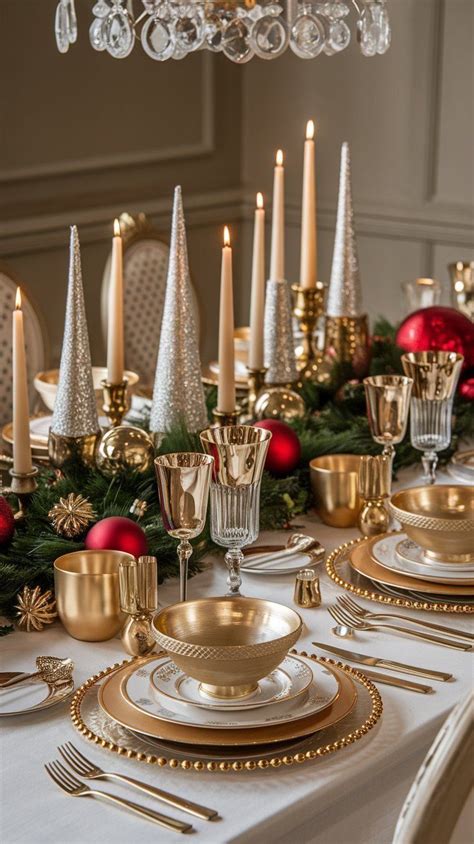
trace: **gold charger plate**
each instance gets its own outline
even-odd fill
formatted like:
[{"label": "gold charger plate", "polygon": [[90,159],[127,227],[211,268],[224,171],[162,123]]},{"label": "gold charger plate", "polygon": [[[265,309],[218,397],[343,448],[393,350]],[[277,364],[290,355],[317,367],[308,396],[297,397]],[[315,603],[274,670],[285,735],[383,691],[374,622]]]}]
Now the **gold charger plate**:
[{"label": "gold charger plate", "polygon": [[113,673],[100,687],[98,698],[100,705],[106,714],[119,724],[131,730],[160,739],[186,744],[225,747],[236,747],[277,743],[302,737],[333,725],[347,716],[355,705],[357,698],[357,692],[352,679],[339,669],[331,665],[324,666],[335,676],[339,686],[339,695],[325,709],[296,721],[285,723],[237,730],[231,729],[215,729],[204,727],[185,726],[162,720],[136,708],[127,699],[125,686],[128,678],[138,665],[144,666],[157,658],[153,655],[123,666]]},{"label": "gold charger plate", "polygon": [[447,596],[466,597],[470,598],[474,596],[474,590],[472,586],[460,585],[455,585],[451,583],[436,583],[396,572],[386,568],[379,563],[374,556],[372,551],[374,544],[384,538],[384,533],[375,537],[369,538],[349,552],[349,562],[352,568],[360,574],[370,579],[395,588],[436,595],[443,594]]},{"label": "gold charger plate", "polygon": [[474,614],[474,603],[463,602],[461,598],[458,603],[453,596],[449,601],[444,601],[442,596],[434,596],[428,599],[423,596],[409,595],[392,596],[381,592],[371,581],[354,570],[349,563],[349,552],[367,541],[366,537],[362,537],[342,544],[329,554],[326,563],[326,571],[329,577],[339,586],[355,595],[369,599],[380,604],[430,612],[464,614]]},{"label": "gold charger plate", "polygon": [[[376,686],[360,671],[329,658],[322,657],[317,661],[329,667],[334,665],[355,683],[358,693],[357,702],[351,713],[343,720],[332,726],[292,742],[286,742],[275,745],[236,748],[232,754],[232,748],[198,747],[180,745],[139,736],[115,722],[104,713],[98,702],[98,691],[101,682],[126,665],[136,664],[135,660],[126,660],[104,670],[88,679],[75,693],[71,706],[71,717],[73,725],[85,739],[110,752],[148,764],[201,772],[239,772],[272,770],[281,767],[297,766],[342,750],[365,737],[379,722],[383,711],[382,698]],[[299,655],[315,660],[316,656],[303,651]]]}]

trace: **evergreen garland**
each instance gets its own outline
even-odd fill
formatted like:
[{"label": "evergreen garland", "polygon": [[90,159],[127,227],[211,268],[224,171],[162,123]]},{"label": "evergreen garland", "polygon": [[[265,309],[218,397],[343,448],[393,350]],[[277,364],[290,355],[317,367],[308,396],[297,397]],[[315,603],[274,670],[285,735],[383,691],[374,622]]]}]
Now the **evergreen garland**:
[{"label": "evergreen garland", "polygon": [[[77,470],[58,480],[52,471],[42,468],[39,475],[38,489],[32,497],[26,520],[18,525],[11,543],[0,554],[0,613],[11,619],[17,594],[24,585],[53,588],[53,561],[60,555],[84,548],[84,535],[73,541],[57,535],[48,519],[49,510],[59,499],[71,492],[80,493],[89,499],[99,520],[109,516],[130,516],[130,507],[136,498],[146,501],[148,508],[139,522],[146,534],[150,553],[158,557],[160,581],[178,574],[176,541],[168,536],[161,521],[154,473],[121,475],[108,480],[96,470]],[[286,527],[297,514],[306,511],[310,505],[309,460],[318,455],[334,453],[378,454],[381,448],[371,438],[367,419],[363,386],[346,367],[334,367],[330,386],[323,388],[311,383],[301,389],[308,410],[305,417],[292,423],[301,441],[302,453],[300,466],[290,477],[276,478],[265,472],[262,481],[260,522],[262,530]],[[370,374],[401,373],[400,351],[394,343],[395,330],[386,320],[379,320],[374,329]],[[451,447],[439,456],[445,460],[455,451],[459,438],[474,435],[474,403],[457,398],[454,408],[455,420]],[[201,451],[199,436],[190,434],[182,427],[169,433],[161,443],[160,452]],[[207,527],[196,541],[190,563],[190,574],[199,570],[199,560],[214,547]],[[395,469],[418,462],[421,455],[413,449],[407,437],[396,449]],[[209,414],[215,405],[216,391],[212,387],[207,394]],[[9,628],[3,628],[1,634],[9,632]]]}]

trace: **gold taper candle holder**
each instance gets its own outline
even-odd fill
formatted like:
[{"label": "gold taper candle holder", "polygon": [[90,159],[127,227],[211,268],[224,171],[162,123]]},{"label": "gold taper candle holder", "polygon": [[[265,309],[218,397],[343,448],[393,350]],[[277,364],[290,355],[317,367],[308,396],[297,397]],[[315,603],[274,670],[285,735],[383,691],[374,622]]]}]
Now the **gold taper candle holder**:
[{"label": "gold taper candle holder", "polygon": [[98,445],[100,432],[77,437],[70,437],[55,433],[50,429],[48,440],[48,453],[50,461],[53,467],[57,469],[62,470],[76,466],[81,466],[90,467],[95,466],[96,453]]},{"label": "gold taper candle holder", "polygon": [[362,500],[362,506],[358,518],[358,528],[364,536],[373,536],[387,532],[390,525],[390,515],[387,504],[391,489],[391,475],[392,459],[389,453],[375,456],[363,455],[360,460],[358,482],[359,494]]},{"label": "gold taper candle holder", "polygon": [[215,426],[220,427],[235,426],[239,424],[238,420],[240,418],[241,408],[237,406],[233,411],[221,411],[216,408],[212,412],[214,424]]},{"label": "gold taper candle holder", "polygon": [[120,425],[124,416],[128,409],[129,405],[128,397],[127,393],[128,379],[124,378],[122,382],[114,384],[104,379],[101,383],[103,391],[103,410],[109,420],[111,427],[116,427]]},{"label": "gold taper candle holder", "polygon": [[119,563],[119,585],[121,610],[127,613],[128,617],[121,635],[122,643],[126,651],[133,656],[145,656],[152,652],[156,645],[152,630],[152,624],[153,614],[158,607],[157,563],[156,557],[148,556],[142,556],[137,560],[127,560]]},{"label": "gold taper candle holder", "polygon": [[18,499],[18,509],[14,515],[15,520],[18,521],[25,519],[27,507],[31,496],[37,488],[37,483],[36,476],[39,470],[34,466],[31,471],[23,473],[17,472],[13,469],[8,470],[12,479],[10,488],[12,493],[16,495]]},{"label": "gold taper candle holder", "polygon": [[344,316],[338,317],[326,316],[325,352],[333,362],[357,364],[360,370],[366,362],[368,370],[369,356],[369,331],[367,315],[355,317]]},{"label": "gold taper candle holder", "polygon": [[301,349],[296,356],[296,362],[301,380],[310,380],[319,383],[327,383],[330,378],[330,371],[324,360],[324,355],[314,345],[314,333],[318,320],[323,316],[326,285],[318,281],[315,288],[308,288],[295,284],[291,286],[294,294],[294,301],[293,314],[298,319],[300,329],[303,335]]},{"label": "gold taper candle holder", "polygon": [[253,368],[247,367],[248,379],[248,398],[247,409],[248,421],[253,421],[255,418],[255,406],[259,395],[265,383],[265,374],[268,370],[264,367],[260,368]]}]

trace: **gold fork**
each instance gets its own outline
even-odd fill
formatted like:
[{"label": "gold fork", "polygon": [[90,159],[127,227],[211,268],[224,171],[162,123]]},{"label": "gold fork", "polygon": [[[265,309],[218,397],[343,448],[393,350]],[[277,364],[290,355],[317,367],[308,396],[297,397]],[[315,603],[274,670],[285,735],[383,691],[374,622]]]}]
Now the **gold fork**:
[{"label": "gold fork", "polygon": [[218,815],[217,811],[210,809],[129,777],[115,772],[106,772],[91,762],[81,753],[74,746],[70,741],[63,745],[58,747],[58,751],[69,766],[75,773],[87,779],[115,779],[131,786],[160,800],[169,805],[205,820],[211,820],[216,819]]},{"label": "gold fork", "polygon": [[428,642],[458,650],[469,651],[473,649],[470,644],[459,642],[453,639],[445,639],[415,630],[411,628],[396,625],[380,623],[372,623],[364,622],[360,617],[356,617],[339,607],[333,605],[326,608],[337,624],[348,625],[356,629],[364,631],[374,631],[382,629],[406,634],[423,640]]},{"label": "gold fork", "polygon": [[147,819],[167,829],[179,832],[191,832],[193,828],[189,823],[184,823],[162,814],[106,792],[92,789],[77,779],[57,760],[45,765],[45,770],[58,787],[70,796],[79,797],[83,796],[111,802],[122,807],[139,816]]},{"label": "gold fork", "polygon": [[458,629],[435,623],[417,619],[394,613],[379,613],[368,610],[358,604],[348,596],[344,595],[337,596],[337,602],[344,608],[358,616],[369,619],[381,619],[390,618],[410,622],[429,629],[473,641],[474,639],[474,634]]}]

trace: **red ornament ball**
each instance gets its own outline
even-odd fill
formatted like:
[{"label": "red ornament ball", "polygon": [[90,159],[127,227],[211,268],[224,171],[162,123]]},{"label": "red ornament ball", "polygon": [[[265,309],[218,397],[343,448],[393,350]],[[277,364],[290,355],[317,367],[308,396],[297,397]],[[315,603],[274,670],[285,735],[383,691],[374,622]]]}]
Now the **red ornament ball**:
[{"label": "red ornament ball", "polygon": [[85,546],[87,550],[112,550],[126,552],[137,558],[148,553],[148,543],[143,529],[134,521],[125,517],[114,516],[106,518],[96,523],[89,531],[85,539]]},{"label": "red ornament ball", "polygon": [[8,544],[11,540],[14,534],[15,526],[14,516],[12,510],[4,497],[0,496],[0,547]]},{"label": "red ornament ball", "polygon": [[434,350],[451,351],[464,355],[463,369],[468,369],[474,366],[474,325],[468,317],[456,309],[442,306],[434,306],[415,311],[411,314],[401,323],[396,336],[396,344],[406,352],[429,351]]},{"label": "red ornament ball", "polygon": [[301,454],[301,445],[298,437],[294,430],[287,424],[277,419],[267,419],[255,423],[255,427],[269,430],[272,434],[269,445],[265,466],[266,469],[275,475],[285,475],[291,473],[297,466],[300,460]]},{"label": "red ornament ball", "polygon": [[470,401],[474,401],[474,377],[470,377],[461,383],[459,387],[459,393],[465,400]]}]

